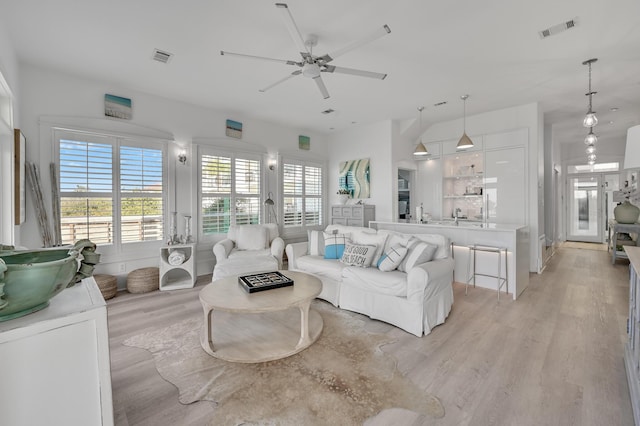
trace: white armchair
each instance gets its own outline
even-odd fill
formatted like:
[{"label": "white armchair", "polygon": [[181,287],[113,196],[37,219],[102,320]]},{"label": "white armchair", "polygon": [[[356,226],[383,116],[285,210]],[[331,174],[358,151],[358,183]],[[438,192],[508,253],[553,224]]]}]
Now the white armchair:
[{"label": "white armchair", "polygon": [[285,245],[283,239],[279,237],[279,232],[277,224],[256,224],[254,225],[230,225],[226,238],[213,246],[213,251],[216,258],[216,264],[214,270],[213,278],[217,279],[231,275],[255,273],[281,269],[284,249]]}]

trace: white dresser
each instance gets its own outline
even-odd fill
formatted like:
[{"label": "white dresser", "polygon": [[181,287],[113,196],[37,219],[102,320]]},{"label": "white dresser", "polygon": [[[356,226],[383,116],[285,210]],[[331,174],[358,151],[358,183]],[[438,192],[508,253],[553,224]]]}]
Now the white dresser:
[{"label": "white dresser", "polygon": [[106,305],[94,279],[90,277],[70,288],[66,289],[52,299],[49,306],[35,313],[0,323],[0,402],[1,424],[14,426],[53,425],[77,426],[114,425]]},{"label": "white dresser", "polygon": [[628,332],[628,339],[625,346],[624,357],[630,393],[630,397],[634,416],[635,424],[640,426],[640,247],[627,246],[623,247],[630,261],[630,282],[629,305],[629,314],[627,326]]},{"label": "white dresser", "polygon": [[331,208],[331,224],[336,224],[340,225],[353,226],[368,227],[370,222],[375,220],[375,205],[361,205],[355,204],[353,205],[333,205]]}]

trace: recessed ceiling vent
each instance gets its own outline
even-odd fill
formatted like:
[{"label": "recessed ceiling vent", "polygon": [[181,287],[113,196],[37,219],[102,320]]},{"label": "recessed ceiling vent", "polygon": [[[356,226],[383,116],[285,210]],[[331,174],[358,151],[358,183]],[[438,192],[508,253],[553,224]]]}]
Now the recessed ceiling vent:
[{"label": "recessed ceiling vent", "polygon": [[443,106],[447,104],[447,101],[441,101],[443,102],[439,102],[433,105],[436,107]]},{"label": "recessed ceiling vent", "polygon": [[573,28],[578,25],[578,18],[576,18],[553,26],[547,29],[537,32],[542,40],[549,37],[560,33]]},{"label": "recessed ceiling vent", "polygon": [[323,111],[322,110],[322,114],[330,114],[336,111],[333,109],[327,109]]},{"label": "recessed ceiling vent", "polygon": [[168,63],[173,56],[171,53],[157,49],[155,49],[152,58],[154,60],[163,63]]}]

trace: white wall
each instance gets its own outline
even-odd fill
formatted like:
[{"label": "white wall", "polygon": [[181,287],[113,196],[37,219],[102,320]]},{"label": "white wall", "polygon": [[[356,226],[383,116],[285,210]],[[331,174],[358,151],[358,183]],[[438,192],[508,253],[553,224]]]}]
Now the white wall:
[{"label": "white wall", "polygon": [[394,219],[392,201],[393,187],[397,185],[397,175],[392,175],[392,134],[393,124],[391,120],[376,123],[359,125],[344,131],[334,133],[328,137],[329,162],[328,175],[329,204],[334,204],[338,202],[336,194],[338,187],[338,167],[340,162],[366,158],[370,158],[370,198],[362,200],[367,204],[375,204],[376,214],[376,220],[390,221]]},{"label": "white wall", "polygon": [[[216,144],[216,141],[242,149],[256,147],[272,156],[280,152],[295,152],[298,157],[324,161],[328,155],[327,144],[324,136],[304,129],[286,127],[258,120],[236,113],[232,114],[179,102],[113,85],[108,82],[95,81],[32,66],[21,66],[21,97],[22,127],[27,139],[27,160],[40,165],[41,175],[49,176],[42,171],[52,160],[52,142],[49,135],[40,135],[39,119],[44,116],[55,116],[104,118],[104,95],[108,93],[132,99],[133,118],[126,123],[165,132],[173,137],[177,143],[190,149],[194,138],[204,144]],[[190,157],[186,168],[178,167],[178,205],[181,210],[194,209],[197,204],[196,162]],[[27,194],[27,222],[23,225],[21,244],[29,247],[41,247],[41,242],[30,194]],[[212,242],[198,246],[198,274],[209,273],[213,266]],[[242,141],[225,137],[225,120],[229,118],[243,123],[243,134]],[[311,136],[311,151],[298,151],[298,138],[301,134]],[[43,194],[50,199],[50,180],[43,177]],[[157,262],[156,253],[140,254],[141,259],[147,256],[147,263]],[[129,259],[130,268],[143,266],[134,259]],[[277,186],[275,179],[270,179],[270,191]],[[103,271],[109,273],[115,272],[103,270],[109,265],[102,264]],[[175,155],[177,145],[174,150],[168,150]],[[194,228],[194,236],[198,230]]]}]

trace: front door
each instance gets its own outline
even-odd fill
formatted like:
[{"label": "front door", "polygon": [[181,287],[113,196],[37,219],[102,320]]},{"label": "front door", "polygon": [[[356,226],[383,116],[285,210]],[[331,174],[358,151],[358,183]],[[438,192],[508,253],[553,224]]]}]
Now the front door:
[{"label": "front door", "polygon": [[568,231],[566,240],[573,241],[594,242],[603,243],[603,223],[602,194],[601,175],[584,175],[582,176],[573,176],[568,178],[567,217]]}]

